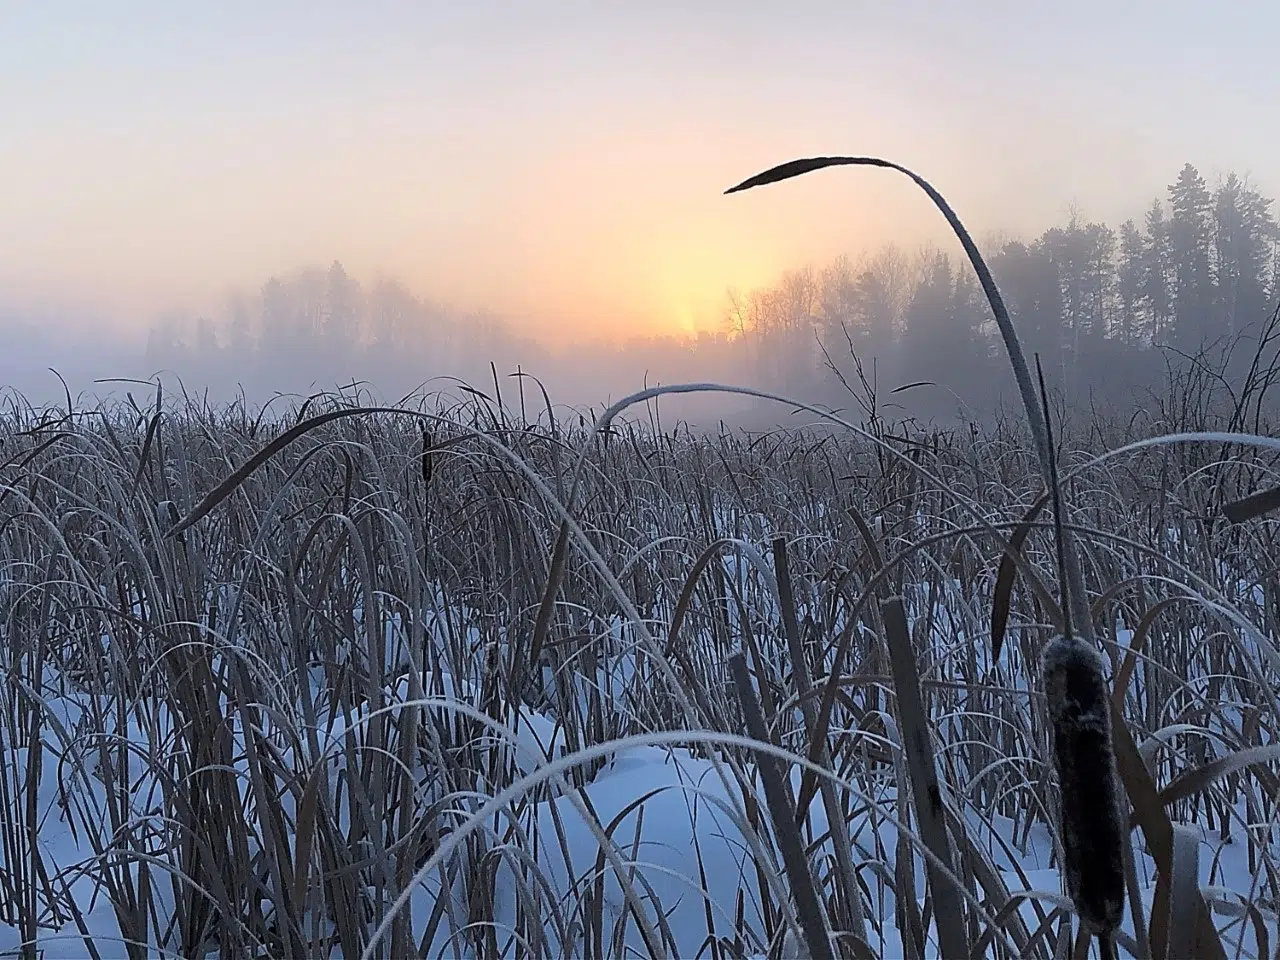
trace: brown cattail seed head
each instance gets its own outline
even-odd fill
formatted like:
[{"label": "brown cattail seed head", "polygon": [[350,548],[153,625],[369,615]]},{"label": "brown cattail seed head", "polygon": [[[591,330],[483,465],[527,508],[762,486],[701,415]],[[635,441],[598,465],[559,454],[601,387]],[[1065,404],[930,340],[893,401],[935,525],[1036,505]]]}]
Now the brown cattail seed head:
[{"label": "brown cattail seed head", "polygon": [[1094,935],[1105,936],[1114,932],[1121,923],[1125,900],[1123,844],[1127,842],[1127,823],[1114,756],[1108,688],[1102,655],[1081,640],[1057,637],[1047,645],[1042,658],[1043,683],[1048,705],[1061,793],[1061,830],[1067,888],[1085,928]]}]

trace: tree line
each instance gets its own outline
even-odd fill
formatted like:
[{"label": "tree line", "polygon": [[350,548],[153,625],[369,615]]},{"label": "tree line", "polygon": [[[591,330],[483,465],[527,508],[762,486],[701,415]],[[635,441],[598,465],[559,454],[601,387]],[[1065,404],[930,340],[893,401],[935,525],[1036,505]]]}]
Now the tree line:
[{"label": "tree line", "polygon": [[[786,272],[774,286],[747,292],[729,291],[722,329],[692,337],[638,337],[621,344],[551,350],[519,332],[519,325],[488,314],[458,313],[417,296],[395,280],[381,279],[366,290],[338,264],[268,281],[256,297],[235,298],[220,317],[157,324],[151,329],[146,360],[154,368],[195,371],[208,383],[258,382],[273,389],[302,389],[302,383],[365,377],[394,389],[410,388],[434,374],[484,378],[489,368],[543,372],[578,401],[570,383],[593,388],[592,373],[616,396],[618,376],[664,380],[725,378],[826,402],[838,402],[857,372],[873,374],[886,389],[910,381],[937,384],[911,400],[912,412],[944,416],[962,404],[972,413],[991,409],[1010,386],[994,321],[973,271],[962,255],[932,247],[910,254],[889,244],[867,256]],[[1114,227],[1071,211],[1066,223],[1050,227],[1034,239],[995,238],[981,244],[1028,351],[1035,351],[1069,396],[1120,402],[1136,388],[1156,382],[1169,364],[1242,334],[1266,318],[1280,282],[1280,237],[1271,200],[1234,172],[1212,185],[1188,162],[1141,216]]]},{"label": "tree line", "polygon": [[[1119,400],[1128,388],[1157,381],[1168,366],[1245,334],[1265,321],[1280,281],[1280,238],[1270,199],[1232,172],[1211,188],[1193,165],[1185,164],[1165,193],[1150,202],[1140,222],[1128,218],[1118,228],[1086,219],[1073,209],[1066,223],[1050,227],[1034,240],[999,238],[981,245],[1027,349],[1038,353],[1071,395],[1095,394]],[[756,376],[776,386],[799,381],[819,366],[830,380],[848,375],[850,359],[877,360],[883,384],[930,380],[945,386],[973,407],[986,407],[1007,383],[1003,351],[991,313],[976,276],[964,256],[929,247],[912,256],[891,245],[855,263],[845,256],[822,268],[788,272],[776,286],[731,298],[729,325],[753,350]]]}]

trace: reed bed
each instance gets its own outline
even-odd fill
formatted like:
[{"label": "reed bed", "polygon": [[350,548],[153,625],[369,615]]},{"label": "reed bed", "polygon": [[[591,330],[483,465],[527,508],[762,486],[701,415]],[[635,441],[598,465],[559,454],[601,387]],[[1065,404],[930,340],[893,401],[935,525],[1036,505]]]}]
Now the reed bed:
[{"label": "reed bed", "polygon": [[[1060,800],[1039,662],[1061,615],[1031,580],[1055,581],[1055,538],[1046,519],[1027,520],[1045,491],[1025,435],[1010,425],[977,434],[902,427],[874,439],[817,425],[763,434],[656,432],[640,418],[615,420],[606,433],[545,415],[523,422],[486,397],[451,406],[433,397],[401,412],[368,412],[360,397],[329,395],[272,421],[158,394],[155,403],[55,412],[12,406],[3,420],[0,741],[0,919],[10,948],[33,955],[470,956],[776,956],[809,953],[793,869],[804,870],[829,951],[844,956],[1055,956],[1081,936],[1074,906],[1061,890]],[[1087,436],[1064,436],[1063,469],[1091,612],[1126,734],[1150,795],[1132,804],[1136,832],[1125,874],[1138,898],[1117,935],[1121,954],[1185,957],[1199,896],[1223,956],[1272,956],[1276,948],[1277,663],[1274,521],[1208,522],[1212,506],[1275,483],[1266,453],[1183,467],[1164,444],[1097,459],[1099,435],[1115,450],[1137,439],[1124,424],[1092,424]],[[225,481],[300,423],[306,428],[231,486]],[[213,495],[217,503],[174,534]]]}]

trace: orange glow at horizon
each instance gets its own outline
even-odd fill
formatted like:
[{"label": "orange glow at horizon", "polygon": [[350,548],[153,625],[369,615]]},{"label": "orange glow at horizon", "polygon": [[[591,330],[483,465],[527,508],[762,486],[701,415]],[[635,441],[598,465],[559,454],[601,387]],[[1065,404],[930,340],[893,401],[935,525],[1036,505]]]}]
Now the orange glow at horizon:
[{"label": "orange glow at horizon", "polygon": [[[0,178],[14,189],[0,192],[0,310],[32,303],[89,304],[137,333],[161,313],[215,311],[232,290],[254,296],[269,277],[338,260],[360,282],[394,276],[424,299],[505,316],[524,333],[552,344],[588,334],[613,338],[719,329],[728,288],[746,291],[776,283],[784,271],[895,243],[909,253],[928,239],[951,243],[940,217],[914,185],[886,171],[832,171],[726,198],[723,189],[781,160],[830,152],[872,153],[902,162],[932,180],[978,236],[988,228],[1037,235],[1078,200],[1086,216],[1118,222],[1141,213],[1181,163],[1254,170],[1264,191],[1277,183],[1268,129],[1250,121],[1267,107],[1264,82],[1242,77],[1230,97],[1186,76],[1137,65],[1140,49],[1163,65],[1169,49],[1150,28],[1173,23],[1163,6],[1118,20],[1102,35],[1073,6],[997,15],[957,8],[803,0],[785,10],[758,4],[502,4],[489,0],[454,6],[306,5],[306,16],[282,6],[176,5],[140,0],[127,16],[106,8],[66,18],[35,4],[7,19],[0,46],[11,82],[0,84]],[[1259,27],[1226,43],[1231,18],[1197,18],[1183,41],[1202,43],[1201,58],[1265,64],[1241,50],[1271,35]],[[1075,69],[1084,43],[1101,65],[1084,77]],[[981,134],[990,126],[1009,133],[995,150]]]}]

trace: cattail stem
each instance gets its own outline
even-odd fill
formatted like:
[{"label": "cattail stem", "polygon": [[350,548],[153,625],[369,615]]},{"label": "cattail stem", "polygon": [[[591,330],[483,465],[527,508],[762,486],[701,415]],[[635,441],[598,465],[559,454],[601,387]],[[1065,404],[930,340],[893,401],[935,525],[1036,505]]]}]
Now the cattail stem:
[{"label": "cattail stem", "polygon": [[1083,928],[1108,944],[1123,916],[1126,888],[1125,856],[1128,832],[1114,752],[1109,692],[1105,676],[1105,662],[1095,647],[1074,635],[1072,627],[1075,611],[1070,602],[1077,579],[1069,575],[1068,559],[1074,555],[1068,548],[1047,391],[1038,353],[1036,364],[1049,457],[1047,467],[1063,605],[1064,634],[1047,645],[1042,662],[1042,676],[1048,702],[1060,788],[1060,825],[1067,889],[1077,909]]}]

